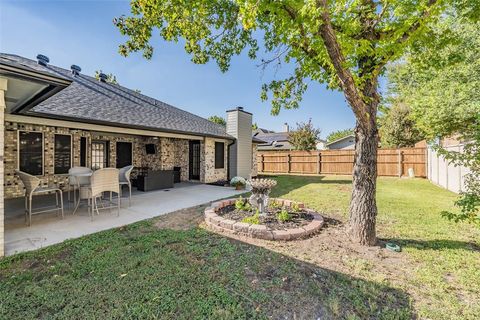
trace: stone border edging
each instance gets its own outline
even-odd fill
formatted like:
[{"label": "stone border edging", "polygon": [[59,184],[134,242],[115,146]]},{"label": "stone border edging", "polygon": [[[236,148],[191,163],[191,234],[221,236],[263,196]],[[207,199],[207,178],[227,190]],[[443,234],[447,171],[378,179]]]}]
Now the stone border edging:
[{"label": "stone border edging", "polygon": [[[291,229],[283,230],[273,230],[269,229],[264,225],[258,225],[245,223],[223,218],[216,213],[220,209],[230,205],[235,204],[236,199],[229,199],[213,203],[212,206],[205,209],[205,223],[214,230],[234,234],[239,234],[254,238],[269,240],[278,240],[287,241],[302,238],[311,235],[320,229],[324,223],[322,216],[316,212],[310,209],[304,209],[313,216],[313,220],[308,225]],[[290,206],[294,203],[298,204],[300,208],[304,208],[304,204],[284,199],[271,198],[275,201],[283,206]]]}]

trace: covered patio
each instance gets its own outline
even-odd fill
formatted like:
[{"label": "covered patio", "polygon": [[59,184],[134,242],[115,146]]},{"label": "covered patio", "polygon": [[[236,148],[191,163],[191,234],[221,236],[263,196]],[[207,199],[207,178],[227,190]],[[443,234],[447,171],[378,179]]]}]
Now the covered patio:
[{"label": "covered patio", "polygon": [[[132,196],[132,204],[128,208],[128,198],[122,198],[122,207],[118,217],[116,209],[108,210],[101,210],[99,215],[95,215],[92,222],[84,205],[72,216],[73,208],[72,204],[65,206],[65,216],[63,220],[53,212],[33,216],[32,225],[27,227],[24,221],[24,199],[20,198],[5,200],[5,254],[10,255],[20,252],[33,250],[61,242],[67,239],[76,238],[93,233],[130,224],[139,221],[151,218],[182,209],[211,202],[219,199],[236,196],[245,191],[237,191],[232,188],[215,186],[197,183],[182,182],[175,184],[175,188],[148,192],[135,191]],[[54,201],[53,195],[38,197],[35,205],[44,206]]]}]

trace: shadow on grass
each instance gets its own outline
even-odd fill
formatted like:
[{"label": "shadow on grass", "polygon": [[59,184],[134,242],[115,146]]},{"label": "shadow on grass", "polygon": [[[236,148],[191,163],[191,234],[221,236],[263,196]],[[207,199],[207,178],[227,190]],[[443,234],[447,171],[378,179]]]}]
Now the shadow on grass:
[{"label": "shadow on grass", "polygon": [[420,250],[440,250],[447,249],[464,250],[471,251],[480,252],[480,246],[473,242],[462,241],[450,240],[445,239],[445,240],[438,239],[436,240],[425,240],[403,239],[394,238],[392,239],[383,239],[383,241],[388,242],[393,242],[405,248],[414,248]]},{"label": "shadow on grass", "polygon": [[0,261],[0,272],[3,276],[0,286],[0,319],[50,317],[69,319],[74,318],[98,318],[107,316],[113,318],[152,318],[159,317],[182,319],[232,319],[236,318],[311,319],[375,318],[408,319],[415,317],[408,294],[399,289],[316,266],[269,250],[215,234],[199,228],[182,231],[157,228],[149,221],[90,235],[37,251],[6,258]]}]

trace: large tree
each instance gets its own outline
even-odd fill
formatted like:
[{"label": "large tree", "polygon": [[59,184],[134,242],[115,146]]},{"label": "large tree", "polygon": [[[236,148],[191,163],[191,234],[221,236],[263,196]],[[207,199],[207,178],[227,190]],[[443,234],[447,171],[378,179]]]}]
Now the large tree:
[{"label": "large tree", "polygon": [[239,55],[245,48],[252,59],[256,59],[259,48],[258,38],[262,37],[262,43],[269,56],[261,60],[264,66],[272,62],[284,61],[294,66],[292,75],[282,80],[273,80],[262,87],[262,99],[271,99],[272,114],[277,114],[281,108],[297,108],[309,81],[324,83],[330,88],[342,90],[356,118],[355,134],[356,138],[352,195],[349,220],[349,232],[352,238],[362,244],[372,245],[376,243],[376,192],[378,132],[376,118],[379,101],[378,78],[383,74],[386,64],[400,57],[413,40],[418,40],[424,34],[429,22],[439,16],[446,0],[312,0],[308,1],[208,0],[132,0],[131,5],[131,16],[121,16],[114,21],[122,34],[128,36],[126,43],[120,46],[120,53],[126,55],[134,51],[142,51],[145,58],[151,58],[153,51],[150,41],[154,31],[167,41],[184,40],[186,53],[191,54],[193,63],[205,63],[212,59],[216,61],[221,71],[228,71],[232,55]]},{"label": "large tree", "polygon": [[348,128],[350,129],[344,129],[333,131],[328,134],[326,138],[327,142],[332,142],[342,138],[350,135],[354,133],[354,129]]}]

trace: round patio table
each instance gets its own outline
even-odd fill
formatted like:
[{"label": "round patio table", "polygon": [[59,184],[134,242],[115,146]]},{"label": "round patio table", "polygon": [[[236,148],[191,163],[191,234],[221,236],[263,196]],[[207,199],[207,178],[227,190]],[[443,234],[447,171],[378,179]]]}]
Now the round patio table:
[{"label": "round patio table", "polygon": [[94,172],[89,172],[87,173],[71,173],[70,176],[74,178],[76,182],[79,192],[78,201],[76,201],[75,207],[73,213],[71,214],[75,214],[80,204],[81,199],[80,192],[81,188],[80,183],[80,179],[78,178],[85,177],[91,177],[93,173]]}]

